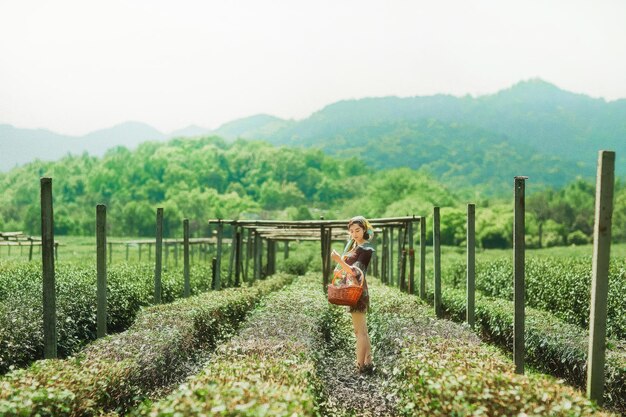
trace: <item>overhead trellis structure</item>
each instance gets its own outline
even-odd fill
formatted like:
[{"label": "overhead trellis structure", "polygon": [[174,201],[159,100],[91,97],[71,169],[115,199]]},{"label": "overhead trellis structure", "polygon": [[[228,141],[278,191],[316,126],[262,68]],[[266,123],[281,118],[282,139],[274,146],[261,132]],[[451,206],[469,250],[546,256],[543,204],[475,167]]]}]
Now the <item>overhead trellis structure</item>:
[{"label": "overhead trellis structure", "polygon": [[[242,280],[247,281],[263,278],[276,272],[276,255],[278,242],[283,244],[285,259],[289,254],[289,243],[296,241],[320,241],[323,290],[327,289],[332,268],[330,255],[332,242],[346,241],[348,237],[347,228],[348,220],[319,220],[297,221],[263,220],[236,220],[210,219],[209,224],[216,227],[217,241],[217,252],[215,262],[215,287],[220,289],[222,246],[225,226],[230,227],[232,233],[229,278],[234,274],[234,286],[241,285]],[[425,264],[425,217],[412,216],[368,219],[374,228],[376,238],[372,242],[376,249],[374,257],[370,265],[370,273],[376,275],[385,283],[399,286],[402,290],[416,294],[414,272],[415,264],[413,224],[417,222],[420,227],[420,266]],[[421,266],[419,295],[425,297],[425,269]],[[253,263],[253,272],[248,274],[249,263]]]}]

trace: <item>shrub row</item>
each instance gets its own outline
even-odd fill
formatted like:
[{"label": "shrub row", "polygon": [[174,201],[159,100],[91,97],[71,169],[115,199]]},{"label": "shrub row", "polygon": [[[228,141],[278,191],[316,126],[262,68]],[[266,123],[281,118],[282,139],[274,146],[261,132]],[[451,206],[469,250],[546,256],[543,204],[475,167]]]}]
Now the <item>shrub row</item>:
[{"label": "shrub row", "polygon": [[513,374],[513,364],[493,348],[480,343],[469,330],[444,320],[434,320],[431,309],[422,304],[418,305],[415,297],[400,293],[397,289],[376,286],[372,289],[373,305],[370,322],[373,328],[373,342],[379,351],[396,351],[394,369],[388,386],[389,392],[398,397],[398,410],[402,415],[455,416],[469,415],[568,416],[607,415],[597,410],[596,406],[579,392],[552,377],[540,374],[528,375]]},{"label": "shrub row", "polygon": [[[525,269],[526,298],[528,306],[551,312],[568,323],[588,329],[589,325],[592,266],[592,258],[531,258],[526,260]],[[626,260],[611,260],[609,270],[609,287],[607,311],[607,335],[612,338],[626,340],[626,304],[623,297],[626,292]],[[476,265],[476,283],[477,289],[486,295],[509,300],[513,300],[513,270],[511,258],[505,258]],[[458,264],[453,277],[454,282],[461,289],[465,282],[465,264]]]},{"label": "shrub row", "polygon": [[90,345],[76,357],[63,360],[45,360],[36,362],[30,368],[9,373],[0,380],[0,415],[7,416],[80,416],[96,415],[105,410],[114,410],[123,412],[143,398],[186,377],[189,369],[221,340],[228,338],[234,333],[245,316],[263,296],[291,282],[293,276],[277,275],[248,287],[206,293],[169,304],[150,307],[142,311],[128,331],[101,339]]},{"label": "shrub row", "polygon": [[238,335],[217,350],[207,366],[168,397],[157,402],[146,402],[131,413],[136,416],[172,416],[195,415],[230,416],[316,416],[315,394],[318,383],[315,376],[314,355],[321,341],[320,322],[328,305],[321,291],[318,275],[298,278],[294,284],[267,297],[262,304],[251,316]]},{"label": "shrub row", "polygon": [[[23,367],[43,357],[43,332],[42,281],[41,266],[34,263],[4,263],[0,264],[0,374],[6,373],[9,369]],[[70,356],[96,337],[96,269],[92,267],[62,264],[56,267],[58,352],[60,357]],[[110,334],[122,331],[130,326],[141,307],[152,304],[154,291],[154,268],[147,264],[135,265],[119,264],[108,268],[107,325]],[[183,295],[183,271],[164,271],[162,278],[162,299],[166,304]],[[210,289],[211,273],[207,266],[193,266],[190,276],[192,295]]]},{"label": "shrub row", "polygon": [[[588,332],[576,326],[566,323],[547,312],[527,307],[525,313],[525,337],[526,361],[539,370],[566,380],[571,384],[582,389],[586,386]],[[483,337],[510,351],[513,345],[513,329],[514,311],[512,302],[476,294],[476,327]],[[604,399],[606,404],[626,413],[626,344],[622,341],[609,341],[607,345],[605,394]],[[456,321],[463,321],[466,315],[465,292],[460,290],[447,289],[442,292],[442,302],[445,313]]]}]

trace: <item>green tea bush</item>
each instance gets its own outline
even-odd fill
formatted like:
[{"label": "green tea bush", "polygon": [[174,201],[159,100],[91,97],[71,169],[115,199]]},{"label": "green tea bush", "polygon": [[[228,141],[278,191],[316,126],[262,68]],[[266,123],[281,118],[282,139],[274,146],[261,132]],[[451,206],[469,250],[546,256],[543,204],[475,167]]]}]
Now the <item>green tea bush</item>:
[{"label": "green tea bush", "polygon": [[312,257],[307,252],[302,254],[295,254],[284,260],[282,264],[282,270],[289,274],[298,275],[304,275],[308,270],[312,260]]},{"label": "green tea bush", "polygon": [[45,360],[37,362],[27,369],[11,372],[0,379],[0,416],[56,416],[97,415],[105,411],[123,412],[153,392],[180,381],[186,376],[191,365],[220,341],[232,336],[246,315],[263,296],[284,286],[292,280],[292,276],[278,275],[248,287],[206,293],[171,303],[145,308],[128,331],[97,340],[78,355],[64,360]]},{"label": "green tea bush", "polygon": [[[393,370],[388,386],[389,393],[398,397],[397,412],[402,415],[453,416],[480,415],[491,416],[501,415],[512,416],[575,416],[606,415],[579,392],[552,377],[538,374],[518,375],[513,373],[514,367],[510,360],[503,357],[495,348],[479,343],[466,326],[462,327],[443,320],[435,320],[431,308],[417,303],[415,297],[400,293],[397,289],[375,286],[372,290],[374,306],[368,319],[373,328],[372,340],[380,356],[381,350],[393,354]],[[450,298],[446,291],[444,299]],[[483,309],[483,303],[476,304]]]},{"label": "green tea bush", "polygon": [[[13,263],[1,262],[0,267],[0,312],[0,373],[6,373],[9,369],[23,367],[34,361],[43,357],[43,329],[42,284],[41,266],[33,263]],[[61,264],[56,269],[58,352],[60,357],[69,356],[96,338],[96,267]],[[121,332],[130,326],[141,307],[152,304],[154,291],[154,270],[151,264],[117,264],[107,269],[107,327],[109,333]],[[183,295],[183,270],[163,272],[162,279],[162,301],[168,303]],[[191,293],[197,294],[210,288],[210,272],[208,266],[193,266],[190,273]]]},{"label": "green tea bush", "polygon": [[[265,298],[260,308],[254,311],[238,335],[219,348],[206,367],[167,397],[157,402],[146,402],[130,414],[136,416],[176,416],[181,415],[246,416],[316,416],[315,394],[318,382],[315,376],[314,356],[321,342],[320,320],[327,307],[327,302],[320,290],[318,275],[297,278],[295,283]],[[293,300],[307,300],[301,304]]]},{"label": "green tea bush", "polygon": [[[525,339],[526,359],[534,368],[566,380],[571,384],[582,389],[586,386],[586,380],[588,340],[588,332],[576,326],[565,323],[550,313],[527,307],[525,314]],[[498,299],[476,294],[476,312],[475,316],[477,329],[483,337],[510,351],[513,345],[513,302],[502,299]],[[605,403],[626,413],[626,343],[618,341],[609,341],[607,345],[605,393]],[[456,321],[464,321],[466,312],[465,292],[457,289],[444,289],[442,293],[442,302],[445,312]]]},{"label": "green tea bush", "polygon": [[[589,328],[592,258],[531,258],[526,260],[525,273],[526,288],[525,293],[527,306],[551,312],[561,319],[585,329]],[[607,313],[607,336],[617,339],[626,340],[626,304],[625,300],[626,288],[626,260],[611,260],[609,270],[609,287]],[[488,296],[512,300],[513,296],[513,272],[512,263],[509,257],[476,265],[476,288]],[[460,263],[453,273],[452,284],[456,287],[463,288],[465,281],[465,267]]]}]

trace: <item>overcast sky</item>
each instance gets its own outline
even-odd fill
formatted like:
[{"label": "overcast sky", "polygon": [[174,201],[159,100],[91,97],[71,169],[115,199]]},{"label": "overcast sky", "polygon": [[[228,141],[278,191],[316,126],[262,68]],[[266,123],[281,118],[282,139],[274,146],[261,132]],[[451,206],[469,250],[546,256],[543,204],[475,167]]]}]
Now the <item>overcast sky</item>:
[{"label": "overcast sky", "polygon": [[393,95],[404,97],[445,93],[459,96],[491,94],[522,80],[538,77],[571,91],[612,100],[626,97],[626,0],[536,0],[506,1],[437,0],[417,1],[235,0],[161,1],[157,0],[55,1],[0,0],[0,122],[24,128],[46,128],[60,133],[79,135],[130,120],[143,121],[166,133],[193,124],[212,129],[233,119],[261,113],[300,120],[330,103],[344,99]]}]

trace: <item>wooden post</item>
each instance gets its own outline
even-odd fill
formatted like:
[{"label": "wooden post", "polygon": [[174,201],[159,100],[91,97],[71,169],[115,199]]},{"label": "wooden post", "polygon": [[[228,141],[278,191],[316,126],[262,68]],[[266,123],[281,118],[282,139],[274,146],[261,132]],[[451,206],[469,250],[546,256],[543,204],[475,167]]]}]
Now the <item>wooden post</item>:
[{"label": "wooden post", "polygon": [[327,288],[329,283],[328,281],[328,277],[326,274],[326,253],[328,249],[326,246],[326,234],[325,227],[322,225],[320,228],[320,238],[321,236],[320,243],[321,247],[320,251],[321,257],[322,262],[323,288],[324,293],[327,293]]},{"label": "wooden post", "polygon": [[409,294],[415,294],[415,290],[414,286],[415,286],[414,272],[415,262],[414,243],[413,226],[413,221],[408,223],[409,247]]},{"label": "wooden post", "polygon": [[419,294],[421,299],[426,300],[426,278],[425,274],[426,260],[426,218],[421,216],[420,221],[420,289]]},{"label": "wooden post", "polygon": [[233,268],[235,260],[236,242],[236,232],[237,228],[235,225],[234,230],[234,231],[231,238],[230,249],[229,265],[228,274],[228,279],[229,285],[232,285],[233,281]]},{"label": "wooden post", "polygon": [[96,207],[96,236],[97,258],[97,339],[106,336],[107,330],[107,283],[106,260],[106,205],[99,203]]},{"label": "wooden post", "polygon": [[606,342],[607,303],[609,286],[608,273],[609,268],[614,186],[614,174],[615,152],[607,151],[600,151],[598,158],[594,229],[594,242],[592,268],[592,278],[590,320],[587,380],[587,396],[602,406],[603,400],[605,378],[604,373]]},{"label": "wooden post", "polygon": [[261,259],[262,245],[261,238],[259,232],[255,230],[254,235],[255,235],[254,240],[254,279],[256,280],[260,279],[261,275]]},{"label": "wooden post", "polygon": [[217,258],[213,256],[211,265],[212,271],[212,281],[211,286],[212,290],[215,290],[216,288],[216,278],[217,274],[216,272]]},{"label": "wooden post", "polygon": [[513,255],[514,271],[514,336],[513,351],[515,366],[515,372],[519,374],[524,374],[525,348],[524,340],[525,326],[525,296],[524,292],[525,286],[525,180],[527,177],[516,176],[514,180],[515,188],[514,192],[515,196],[514,224],[513,233],[513,241],[514,251]]},{"label": "wooden post", "polygon": [[289,241],[285,240],[287,241],[284,241],[284,258],[285,260],[288,259],[289,255]]},{"label": "wooden post", "polygon": [[217,247],[216,252],[217,250],[216,259],[217,257],[215,276],[215,289],[220,291],[221,287],[221,264],[222,250],[223,228],[223,224],[220,219],[217,226]]},{"label": "wooden post", "polygon": [[138,243],[138,262],[141,262],[142,252],[142,243]]},{"label": "wooden post", "polygon": [[249,273],[249,267],[250,261],[249,263],[251,256],[253,259],[253,245],[252,230],[248,228],[247,231],[246,254],[246,258],[244,274],[245,280],[248,281],[250,276]]},{"label": "wooden post", "polygon": [[179,267],[178,266],[179,254],[179,243],[176,238],[175,240],[174,238],[173,246],[174,244],[174,248],[175,268]]},{"label": "wooden post", "polygon": [[183,297],[190,297],[190,266],[189,227],[189,220],[184,218],[183,223],[183,246],[184,280],[184,292]]},{"label": "wooden post", "polygon": [[40,179],[41,194],[41,220],[42,242],[42,261],[43,283],[43,313],[44,355],[45,359],[57,358],[57,340],[56,317],[56,299],[55,276],[53,206],[52,193],[52,179],[48,177],[44,177]]},{"label": "wooden post", "polygon": [[112,255],[113,251],[112,248],[112,244],[110,241],[108,244],[108,249],[109,265],[113,264],[112,263]]},{"label": "wooden post", "polygon": [[276,270],[276,241],[272,239],[268,239],[268,261],[267,272],[268,276],[275,274]]},{"label": "wooden post", "polygon": [[434,207],[433,214],[433,237],[434,281],[434,308],[436,316],[439,318],[443,317],[441,295],[441,263],[440,240],[440,207]]},{"label": "wooden post", "polygon": [[470,327],[474,329],[475,323],[475,204],[467,204],[467,269],[466,273],[467,285],[466,320]]},{"label": "wooden post", "polygon": [[383,231],[382,257],[381,262],[381,278],[382,282],[388,285],[389,284],[388,277],[388,242],[389,238],[388,237],[389,233],[388,232],[388,228],[384,228]]},{"label": "wooden post", "polygon": [[161,302],[162,285],[161,282],[162,264],[163,244],[163,208],[157,208],[156,221],[156,232],[155,255],[155,285],[154,302],[159,305]]},{"label": "wooden post", "polygon": [[389,231],[389,239],[388,243],[389,259],[388,265],[389,271],[388,279],[389,285],[394,285],[394,266],[393,262],[394,256],[393,257],[394,237],[394,228],[390,226]]},{"label": "wooden post", "polygon": [[152,244],[150,243],[148,243],[148,261],[151,262],[152,250]]},{"label": "wooden post", "polygon": [[327,259],[327,268],[326,275],[330,281],[333,268],[332,263],[331,255],[332,245],[332,228],[328,228],[326,232],[327,234],[327,238],[326,236],[327,241],[326,245],[327,249],[326,255]]},{"label": "wooden post", "polygon": [[29,262],[32,261],[33,251],[33,239],[29,237],[30,244],[29,253]]},{"label": "wooden post", "polygon": [[126,257],[126,261],[128,264],[129,258],[129,244],[127,243],[125,244],[126,248],[126,254],[125,252]]},{"label": "wooden post", "polygon": [[242,233],[241,228],[237,227],[235,229],[235,278],[234,286],[238,288],[241,284],[241,280],[242,244]]}]

